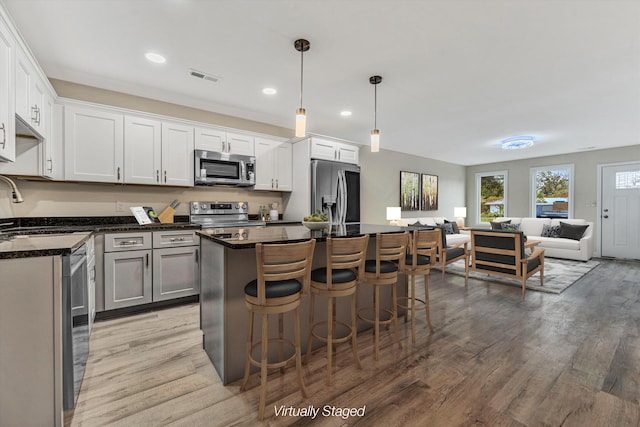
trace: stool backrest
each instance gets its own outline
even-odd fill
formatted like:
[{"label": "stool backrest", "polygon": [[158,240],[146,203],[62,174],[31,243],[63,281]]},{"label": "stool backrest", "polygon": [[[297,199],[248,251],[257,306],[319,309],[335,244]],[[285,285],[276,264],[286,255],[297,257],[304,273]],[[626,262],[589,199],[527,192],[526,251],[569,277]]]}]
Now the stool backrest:
[{"label": "stool backrest", "polygon": [[311,267],[315,245],[315,238],[311,240],[297,243],[275,244],[264,244],[260,243],[256,244],[257,276],[258,300],[258,304],[266,304],[265,283],[271,281],[276,281],[302,278],[302,293],[305,294],[309,291]]},{"label": "stool backrest", "polygon": [[409,248],[409,253],[412,255],[413,259],[412,265],[415,267],[419,265],[417,262],[417,255],[430,256],[430,264],[426,265],[427,266],[434,265],[436,261],[436,256],[439,240],[441,236],[441,232],[438,228],[432,230],[415,230],[411,236],[411,242]]},{"label": "stool backrest", "polygon": [[400,233],[376,233],[376,276],[380,276],[380,261],[394,261],[398,262],[398,268],[403,270],[405,263],[406,251],[409,240],[409,232],[407,231]]},{"label": "stool backrest", "polygon": [[369,238],[369,234],[364,236],[339,238],[327,238],[326,243],[327,277],[327,287],[330,289],[332,285],[332,275],[330,271],[340,269],[350,269],[357,268],[360,276],[364,270],[364,266]]}]

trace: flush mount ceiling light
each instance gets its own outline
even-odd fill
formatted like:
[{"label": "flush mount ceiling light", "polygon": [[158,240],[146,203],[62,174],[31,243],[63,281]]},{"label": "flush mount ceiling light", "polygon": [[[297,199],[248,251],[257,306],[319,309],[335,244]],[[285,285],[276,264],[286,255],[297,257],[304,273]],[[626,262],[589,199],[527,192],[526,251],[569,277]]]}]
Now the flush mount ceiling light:
[{"label": "flush mount ceiling light", "polygon": [[163,56],[159,54],[151,52],[149,52],[145,54],[146,59],[150,61],[155,63],[162,64],[166,62],[166,58]]},{"label": "flush mount ceiling light", "polygon": [[527,148],[533,146],[535,138],[532,136],[514,136],[501,141],[501,145],[502,149],[522,149]]},{"label": "flush mount ceiling light", "polygon": [[379,131],[377,128],[377,86],[382,80],[381,76],[376,75],[370,77],[369,81],[374,87],[374,128],[371,132],[371,152],[379,152],[379,140],[380,138]]},{"label": "flush mount ceiling light", "polygon": [[273,95],[277,93],[277,90],[274,88],[267,87],[262,89],[262,93],[268,95]]},{"label": "flush mount ceiling light", "polygon": [[304,52],[308,51],[310,47],[309,41],[305,39],[297,39],[294,43],[295,49],[301,53],[300,84],[300,108],[296,112],[296,118],[295,137],[304,137],[306,133],[306,112],[303,106],[303,58]]},{"label": "flush mount ceiling light", "polygon": [[352,112],[350,111],[344,110],[346,111],[341,111],[340,114],[342,117],[348,117],[352,115]]}]

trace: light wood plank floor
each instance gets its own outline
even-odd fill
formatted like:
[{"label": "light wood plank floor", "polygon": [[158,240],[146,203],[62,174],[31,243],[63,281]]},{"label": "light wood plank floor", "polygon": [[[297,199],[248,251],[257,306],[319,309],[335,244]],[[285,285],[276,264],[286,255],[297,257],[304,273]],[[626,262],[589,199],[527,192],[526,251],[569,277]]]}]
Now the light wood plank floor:
[{"label": "light wood plank floor", "polygon": [[[466,290],[463,277],[448,275],[443,283],[438,270],[430,275],[430,292],[434,333],[428,333],[423,311],[418,318],[418,341],[412,346],[409,323],[400,322],[403,349],[396,348],[389,330],[382,333],[381,360],[375,364],[372,355],[373,336],[367,331],[358,337],[363,370],[353,367],[349,344],[338,347],[336,357],[338,366],[332,387],[325,386],[326,364],[323,349],[317,351],[303,370],[310,397],[303,399],[296,386],[294,369],[270,375],[265,425],[462,426],[640,426],[640,263],[602,260],[600,265],[561,295],[528,292],[523,302],[518,288],[471,279]],[[77,407],[65,420],[69,426],[203,426],[258,425],[259,377],[252,376],[247,392],[239,392],[239,383],[223,386],[201,346],[197,303],[130,317],[96,323],[91,340],[91,352]],[[283,406],[298,408],[329,406],[359,408],[366,405],[365,416],[352,418],[275,416],[273,408]]]}]

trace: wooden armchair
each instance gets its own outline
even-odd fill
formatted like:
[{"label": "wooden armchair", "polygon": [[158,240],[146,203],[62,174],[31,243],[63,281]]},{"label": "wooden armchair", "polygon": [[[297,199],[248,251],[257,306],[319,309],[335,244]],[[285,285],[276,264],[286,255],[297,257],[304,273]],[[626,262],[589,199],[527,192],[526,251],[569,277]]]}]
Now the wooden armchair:
[{"label": "wooden armchair", "polygon": [[436,264],[441,265],[442,275],[442,279],[444,280],[446,265],[456,262],[460,260],[464,260],[465,266],[465,286],[467,286],[468,282],[469,257],[468,242],[462,242],[449,246],[447,245],[446,236],[446,231],[444,227],[436,227],[440,232],[438,236],[436,259]]},{"label": "wooden armchair", "polygon": [[471,259],[470,270],[500,276],[521,279],[522,283],[522,298],[524,298],[526,289],[526,280],[540,271],[540,285],[543,286],[544,278],[544,249],[540,248],[535,249],[530,255],[526,255],[523,235],[522,231],[482,230],[471,230]]}]

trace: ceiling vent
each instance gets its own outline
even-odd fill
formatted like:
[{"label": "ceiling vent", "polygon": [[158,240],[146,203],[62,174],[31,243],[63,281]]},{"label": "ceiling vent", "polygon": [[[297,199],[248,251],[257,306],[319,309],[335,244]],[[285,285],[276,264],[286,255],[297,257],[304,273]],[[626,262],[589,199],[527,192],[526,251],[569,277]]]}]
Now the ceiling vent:
[{"label": "ceiling vent", "polygon": [[214,83],[219,83],[222,79],[222,78],[200,71],[193,69],[189,69],[189,74],[194,77],[210,81]]}]

